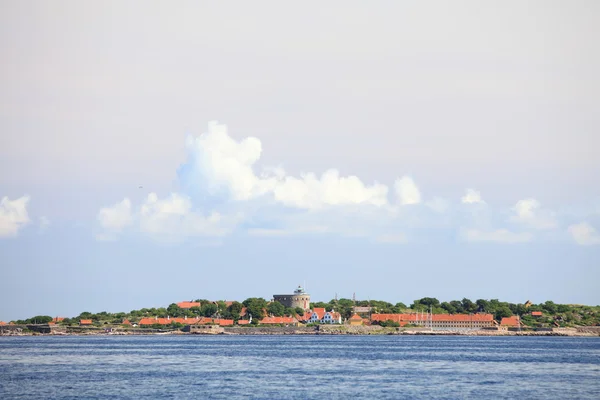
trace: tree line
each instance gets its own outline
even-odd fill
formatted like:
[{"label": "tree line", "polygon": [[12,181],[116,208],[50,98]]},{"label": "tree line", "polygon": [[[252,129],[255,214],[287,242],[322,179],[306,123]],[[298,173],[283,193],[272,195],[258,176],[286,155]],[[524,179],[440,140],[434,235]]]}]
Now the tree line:
[{"label": "tree line", "polygon": [[[435,314],[457,314],[490,313],[497,320],[514,315],[527,319],[532,311],[540,311],[547,316],[559,316],[559,320],[565,324],[595,325],[600,323],[600,307],[558,304],[548,301],[538,304],[518,304],[507,302],[502,302],[497,299],[478,299],[474,301],[467,299],[440,302],[437,298],[425,297],[414,301],[408,306],[401,302],[393,304],[382,300],[366,300],[354,301],[350,299],[333,299],[328,302],[315,302],[310,304],[310,308],[323,308],[327,311],[335,310],[340,313],[343,319],[348,319],[353,315],[353,306],[371,307],[371,313],[397,314],[411,312],[431,312]],[[278,316],[304,316],[304,310],[300,308],[289,308],[278,302],[269,302],[263,298],[253,297],[240,302],[236,301],[229,304],[223,301],[214,302],[204,299],[195,300],[201,306],[183,309],[173,303],[167,307],[153,308],[144,308],[127,312],[110,313],[105,311],[97,313],[83,312],[72,318],[64,318],[63,324],[78,324],[81,319],[90,319],[96,324],[106,323],[119,324],[125,319],[136,322],[145,317],[186,317],[190,318],[201,317],[231,319],[235,321],[239,320],[242,308],[246,308],[245,320],[252,316],[252,322],[256,324],[267,315]],[[48,323],[54,319],[50,316],[39,315],[27,319],[14,321],[18,324]]]}]

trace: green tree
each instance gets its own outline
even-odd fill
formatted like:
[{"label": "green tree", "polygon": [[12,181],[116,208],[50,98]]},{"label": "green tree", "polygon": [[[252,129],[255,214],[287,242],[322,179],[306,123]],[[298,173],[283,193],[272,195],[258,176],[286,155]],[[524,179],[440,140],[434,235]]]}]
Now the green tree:
[{"label": "green tree", "polygon": [[[266,300],[262,298],[249,298],[243,301],[243,305],[247,308],[247,312],[252,315],[253,322],[257,320],[264,318],[264,309],[266,308],[267,304]],[[258,321],[255,322],[258,323]]]},{"label": "green tree", "polygon": [[166,309],[168,315],[174,317],[178,317],[183,316],[183,311],[176,303],[172,303],[167,307],[167,311]]},{"label": "green tree", "polygon": [[418,300],[415,300],[411,306],[411,308],[416,309],[420,309],[419,305],[425,306],[425,308],[429,309],[430,305],[432,307],[436,307],[440,305],[440,303],[438,299],[429,297],[425,297]]},{"label": "green tree", "polygon": [[506,305],[501,305],[500,307],[496,309],[495,315],[495,319],[499,321],[501,321],[501,319],[505,317],[509,317],[513,315],[510,308]]},{"label": "green tree", "polygon": [[455,309],[455,312],[460,314],[464,312],[464,309],[461,301],[453,300],[448,303]]},{"label": "green tree", "polygon": [[27,322],[27,323],[34,324],[46,324],[52,321],[54,319],[50,316],[39,315],[28,319]]},{"label": "green tree", "polygon": [[243,304],[236,301],[234,301],[227,309],[228,313],[230,314],[232,318],[236,320],[240,318],[240,313],[243,307]]},{"label": "green tree", "polygon": [[455,314],[456,312],[456,308],[451,304],[447,302],[442,302],[441,304],[441,308],[446,312],[450,314]]},{"label": "green tree", "polygon": [[488,301],[484,299],[478,299],[477,301],[476,299],[477,311],[480,312],[488,312],[490,306]]},{"label": "green tree", "polygon": [[473,313],[477,311],[478,306],[469,299],[465,298],[463,298],[461,302],[463,310],[466,313]]},{"label": "green tree", "polygon": [[277,301],[275,301],[268,304],[267,309],[268,314],[275,316],[283,316],[285,313],[285,306],[281,303]]},{"label": "green tree", "polygon": [[304,309],[303,309],[300,307],[296,307],[294,310],[296,314],[296,315],[300,316],[304,316]]},{"label": "green tree", "polygon": [[554,302],[550,301],[546,301],[542,306],[542,307],[548,314],[552,314],[552,315],[556,314],[558,309],[557,306]]},{"label": "green tree", "polygon": [[218,312],[218,306],[212,303],[204,303],[201,307],[201,314],[205,317],[211,317]]}]

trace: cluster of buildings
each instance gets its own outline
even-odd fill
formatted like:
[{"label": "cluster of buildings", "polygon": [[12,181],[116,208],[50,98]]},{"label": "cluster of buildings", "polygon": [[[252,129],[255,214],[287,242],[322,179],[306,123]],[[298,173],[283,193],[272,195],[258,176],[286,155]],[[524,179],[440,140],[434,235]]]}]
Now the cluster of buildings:
[{"label": "cluster of buildings", "polygon": [[[491,314],[486,313],[466,314],[436,314],[420,312],[396,314],[382,314],[372,313],[372,307],[354,307],[352,316],[344,321],[342,315],[334,310],[328,311],[324,308],[316,308],[310,309],[310,295],[299,285],[293,294],[274,295],[272,301],[276,301],[289,308],[304,310],[304,314],[295,316],[275,316],[267,314],[267,310],[262,310],[266,316],[259,321],[259,325],[277,325],[296,326],[309,323],[320,324],[340,324],[344,323],[354,326],[378,324],[386,322],[393,322],[402,327],[407,325],[426,328],[451,330],[456,329],[486,329],[495,328],[500,329],[519,328],[523,326],[519,316],[505,317],[498,323]],[[142,318],[138,323],[133,323],[126,319],[121,323],[124,325],[146,327],[157,325],[167,326],[175,323],[186,325],[217,325],[223,327],[236,325],[249,325],[252,321],[252,317],[244,306],[240,311],[239,320],[235,321],[233,319],[198,317],[148,317]],[[202,306],[199,302],[185,301],[176,304],[180,309],[189,309]],[[78,323],[82,326],[91,326],[94,322],[90,319],[81,319]],[[55,317],[48,325],[54,325],[62,321],[64,317]],[[530,316],[541,317],[542,313],[538,311],[533,311]],[[229,306],[234,302],[224,302]],[[0,321],[0,325],[7,324]]]}]

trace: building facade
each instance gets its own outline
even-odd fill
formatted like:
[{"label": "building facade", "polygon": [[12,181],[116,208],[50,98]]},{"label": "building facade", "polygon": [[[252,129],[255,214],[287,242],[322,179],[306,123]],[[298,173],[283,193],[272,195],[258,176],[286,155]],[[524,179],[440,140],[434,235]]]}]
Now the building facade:
[{"label": "building facade", "polygon": [[310,303],[310,295],[304,291],[304,289],[299,285],[293,294],[273,295],[273,300],[278,302],[289,308],[296,308],[298,307],[308,311]]},{"label": "building facade", "polygon": [[484,313],[472,314],[429,314],[414,313],[410,314],[371,314],[371,322],[380,321],[391,321],[398,322],[402,327],[409,324],[417,326],[426,327],[436,329],[473,329],[488,328],[496,326],[493,315]]}]

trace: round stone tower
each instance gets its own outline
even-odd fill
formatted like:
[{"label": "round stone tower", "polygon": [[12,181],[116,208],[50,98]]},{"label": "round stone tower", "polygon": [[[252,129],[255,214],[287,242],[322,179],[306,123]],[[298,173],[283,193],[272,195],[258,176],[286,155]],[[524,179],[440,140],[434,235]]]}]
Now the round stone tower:
[{"label": "round stone tower", "polygon": [[299,307],[305,310],[309,309],[310,301],[310,295],[304,291],[300,284],[293,294],[273,295],[274,301],[277,301],[287,307],[294,308]]}]

